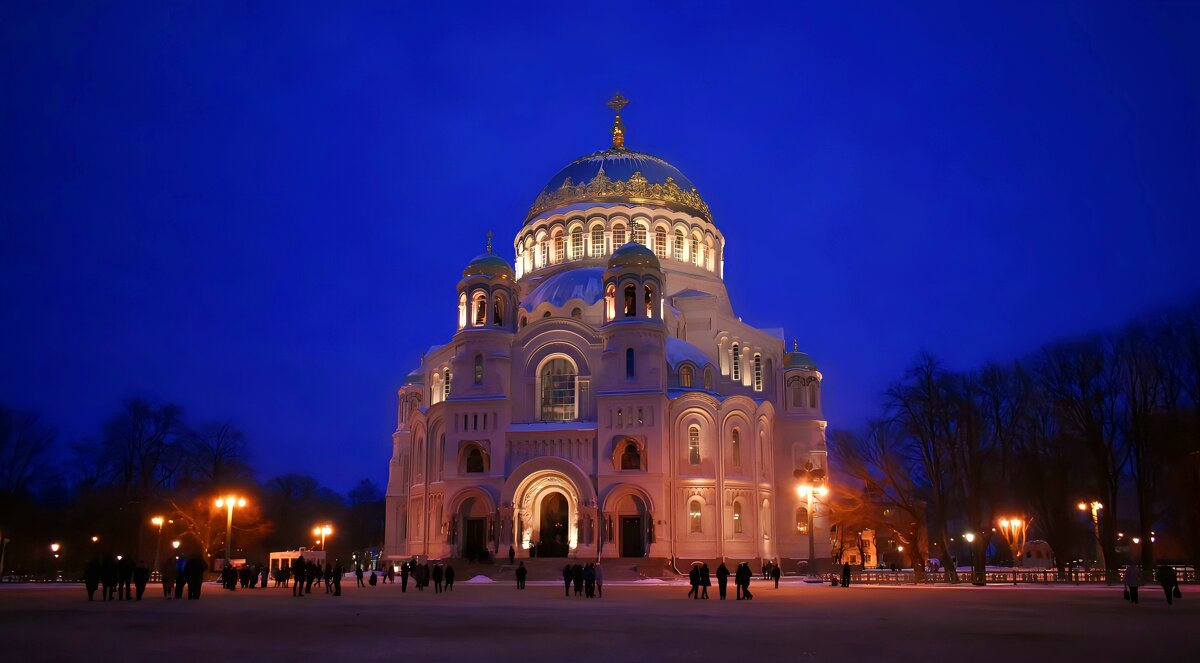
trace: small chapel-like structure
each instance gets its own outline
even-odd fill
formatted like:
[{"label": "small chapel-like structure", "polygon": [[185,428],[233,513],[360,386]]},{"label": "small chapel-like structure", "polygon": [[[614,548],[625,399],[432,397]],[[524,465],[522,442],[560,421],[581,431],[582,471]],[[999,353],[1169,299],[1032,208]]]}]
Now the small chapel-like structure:
[{"label": "small chapel-like structure", "polygon": [[618,94],[609,104],[616,113],[611,146],[570,162],[541,189],[513,240],[514,263],[488,250],[468,263],[457,286],[457,330],[447,343],[428,352],[401,385],[386,495],[385,559],[507,556],[511,545],[518,557],[655,558],[684,570],[692,560],[778,561],[787,572],[829,557],[829,521],[821,507],[827,464],[820,372],[810,356],[787,346],[782,331],[745,325],[735,313],[723,281],[725,238],[693,183],[663,158],[627,149],[621,112],[627,102]]}]

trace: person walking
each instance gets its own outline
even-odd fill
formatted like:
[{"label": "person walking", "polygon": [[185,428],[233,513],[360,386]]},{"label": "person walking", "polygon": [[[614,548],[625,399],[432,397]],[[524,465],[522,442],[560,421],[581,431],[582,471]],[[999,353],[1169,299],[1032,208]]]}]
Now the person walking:
[{"label": "person walking", "polygon": [[583,578],[585,586],[585,598],[594,598],[595,592],[595,582],[594,569],[593,565],[590,563],[583,568]]},{"label": "person walking", "polygon": [[447,565],[444,572],[445,590],[446,592],[452,591],[455,574],[453,567],[451,565]]},{"label": "person walking", "polygon": [[386,570],[385,577],[385,582],[395,585],[395,568],[393,564],[389,563]]},{"label": "person walking", "polygon": [[143,559],[139,560],[134,570],[133,578],[136,594],[136,600],[141,601],[150,578],[150,571]]},{"label": "person walking", "polygon": [[514,563],[515,557],[515,548],[510,545],[508,552],[508,557],[510,565]]},{"label": "person walking", "polygon": [[1138,605],[1138,589],[1141,584],[1142,579],[1140,570],[1133,564],[1128,564],[1123,571],[1123,581],[1127,597],[1131,604]]},{"label": "person walking", "polygon": [[718,584],[719,598],[721,600],[726,600],[727,594],[727,584],[729,575],[729,571],[723,561],[716,571],[716,575]]},{"label": "person walking", "polygon": [[570,592],[573,580],[573,571],[572,567],[569,563],[564,566],[563,573],[563,577],[565,588],[565,596],[570,598]]},{"label": "person walking", "polygon": [[402,593],[406,593],[409,576],[410,565],[407,561],[401,564],[400,574],[401,576],[401,589]]},{"label": "person walking", "polygon": [[1178,586],[1177,575],[1175,569],[1168,565],[1164,564],[1157,568],[1155,574],[1159,584],[1163,589],[1168,605],[1173,605],[1173,598],[1181,598],[1181,593]]},{"label": "person walking", "polygon": [[293,580],[292,593],[294,597],[303,597],[304,592],[303,587],[307,563],[302,555],[295,559],[291,565],[292,579]]},{"label": "person walking", "polygon": [[118,581],[117,592],[119,600],[132,600],[132,593],[131,588],[133,575],[135,567],[134,560],[128,556],[124,556],[118,560]]},{"label": "person walking", "polygon": [[688,594],[688,598],[697,599],[699,595],[700,574],[699,565],[693,564],[689,572],[689,583],[690,589]]},{"label": "person walking", "polygon": [[707,600],[708,598],[708,587],[711,586],[711,579],[710,570],[706,562],[701,566],[700,573],[700,583],[702,594],[700,598]]},{"label": "person walking", "polygon": [[94,594],[100,584],[101,570],[101,564],[98,556],[93,556],[85,566],[84,573],[85,588],[87,593],[89,602],[94,601]]},{"label": "person walking", "polygon": [[743,598],[746,600],[752,600],[753,596],[750,587],[753,575],[748,562],[745,563],[745,567],[742,591]]},{"label": "person walking", "polygon": [[444,572],[441,564],[438,564],[433,567],[432,574],[434,584],[435,594],[441,593],[443,588],[443,582]]},{"label": "person walking", "polygon": [[175,582],[176,566],[172,563],[168,563],[165,570],[161,572],[160,577],[162,585],[164,597],[168,599],[172,597]]},{"label": "person walking", "polygon": [[849,562],[844,563],[841,574],[841,587],[847,587],[850,585],[851,569]]},{"label": "person walking", "polygon": [[781,576],[781,570],[779,566],[773,563],[770,574],[774,582],[774,588],[777,589],[779,588],[779,583]]},{"label": "person walking", "polygon": [[181,555],[175,560],[176,569],[175,576],[174,599],[182,599],[184,596],[184,591],[186,580],[185,570],[186,566],[186,560]]},{"label": "person walking", "polygon": [[583,567],[579,564],[575,564],[572,570],[574,593],[577,597],[583,595]]},{"label": "person walking", "polygon": [[106,601],[113,601],[113,592],[117,591],[117,559],[110,554],[105,556],[104,561],[100,563],[100,598]]},{"label": "person walking", "polygon": [[528,571],[522,560],[517,568],[515,572],[516,581],[517,585],[517,589],[521,590],[525,589],[526,578]]},{"label": "person walking", "polygon": [[188,559],[185,565],[184,573],[186,577],[188,596],[188,600],[198,600],[200,599],[204,573],[208,570],[208,565],[201,556],[197,554],[192,554]]},{"label": "person walking", "polygon": [[364,578],[364,572],[362,568],[361,564],[356,564],[355,569],[355,573],[358,587],[365,587]]},{"label": "person walking", "polygon": [[596,593],[598,598],[602,598],[603,574],[601,563],[597,562],[594,566],[594,575],[596,587]]},{"label": "person walking", "polygon": [[334,590],[333,592],[333,596],[341,596],[341,581],[345,571],[340,559],[336,559],[335,561],[333,578],[332,578]]}]

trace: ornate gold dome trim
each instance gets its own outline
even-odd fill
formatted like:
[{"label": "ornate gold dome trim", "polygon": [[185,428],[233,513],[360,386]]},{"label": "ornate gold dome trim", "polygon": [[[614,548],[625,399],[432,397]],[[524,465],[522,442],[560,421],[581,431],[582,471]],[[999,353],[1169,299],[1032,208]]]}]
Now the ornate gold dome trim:
[{"label": "ornate gold dome trim", "polygon": [[626,181],[610,180],[601,169],[590,182],[573,185],[569,176],[557,190],[549,192],[543,191],[531,206],[526,222],[544,212],[576,202],[593,201],[625,201],[638,204],[681,206],[700,215],[711,222],[711,217],[708,206],[702,199],[696,189],[685,191],[670,176],[663,184],[651,184],[637,171]]}]

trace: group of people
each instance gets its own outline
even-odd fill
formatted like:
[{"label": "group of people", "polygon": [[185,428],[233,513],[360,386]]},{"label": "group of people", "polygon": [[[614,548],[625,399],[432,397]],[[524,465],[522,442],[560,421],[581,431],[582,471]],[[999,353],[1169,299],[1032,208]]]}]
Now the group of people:
[{"label": "group of people", "polygon": [[[694,599],[708,599],[708,588],[711,584],[711,573],[707,563],[694,563],[689,573],[689,581],[690,589],[687,597]],[[751,569],[749,563],[743,562],[738,564],[733,574],[735,583],[737,600],[751,600],[754,596],[750,590],[750,584],[754,574]],[[715,572],[720,600],[726,600],[728,579],[731,574],[727,566],[722,562]],[[777,576],[772,575],[769,569],[764,565],[764,576],[769,577],[775,577],[777,586]]]},{"label": "group of people", "polygon": [[226,590],[235,591],[239,585],[244,589],[252,589],[257,587],[261,579],[262,587],[266,589],[268,581],[268,569],[258,564],[243,564],[237,567],[226,565],[221,569],[221,577],[222,585]]},{"label": "group of people", "polygon": [[[1180,589],[1176,570],[1168,565],[1162,565],[1155,569],[1155,579],[1163,590],[1168,605],[1172,605],[1174,599],[1182,598],[1182,594]],[[1139,597],[1138,590],[1143,582],[1141,570],[1135,564],[1129,564],[1122,570],[1122,577],[1124,588],[1124,599],[1135,605],[1139,603]]]},{"label": "group of people", "polygon": [[763,563],[761,570],[763,580],[774,580],[774,588],[778,589],[779,583],[782,573],[781,567],[772,561],[768,560]]},{"label": "group of people", "polygon": [[[406,592],[410,576],[413,580],[415,589],[422,591],[427,588],[432,580],[435,594],[445,591],[452,591],[455,578],[455,572],[452,566],[438,562],[431,565],[427,562],[422,564],[415,559],[402,563],[400,567],[401,583],[401,591]],[[390,568],[387,575],[391,577],[392,572]]]},{"label": "group of people", "polygon": [[[84,570],[84,579],[89,601],[93,601],[96,590],[103,587],[102,601],[117,600],[141,600],[151,576],[150,570],[141,559],[135,563],[132,557],[109,555],[102,559],[98,554],[88,562]],[[136,590],[136,599],[133,591]]]},{"label": "group of people", "polygon": [[[599,563],[589,563],[585,565],[568,563],[564,567],[562,575],[565,587],[565,595],[570,598],[573,587],[575,596],[584,596],[588,598],[602,597],[603,577],[603,570]],[[518,584],[518,589],[523,589],[525,582],[524,578],[525,572],[523,563],[517,570]]]},{"label": "group of people", "polygon": [[292,587],[292,597],[301,597],[310,594],[314,585],[320,590],[323,582],[325,593],[334,596],[341,596],[341,582],[345,570],[339,558],[332,565],[327,562],[324,567],[318,562],[306,560],[300,554],[290,565],[287,569],[283,569],[282,579],[277,575],[277,585],[287,587],[289,579],[294,580]]}]

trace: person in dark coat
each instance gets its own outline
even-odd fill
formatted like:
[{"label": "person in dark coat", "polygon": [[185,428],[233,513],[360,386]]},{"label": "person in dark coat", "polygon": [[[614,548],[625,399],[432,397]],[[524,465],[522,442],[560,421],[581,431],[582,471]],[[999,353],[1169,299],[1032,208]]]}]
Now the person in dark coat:
[{"label": "person in dark coat", "polygon": [[699,565],[693,565],[689,572],[689,583],[690,589],[688,595],[689,598],[695,599],[699,597],[700,574]]},{"label": "person in dark coat", "polygon": [[774,582],[774,588],[778,589],[781,576],[781,568],[777,565],[773,564],[771,570],[771,577]]},{"label": "person in dark coat", "polygon": [[[406,562],[401,565],[400,573],[401,577],[401,592],[405,594],[408,582],[410,566],[408,562]],[[359,578],[361,584],[361,575]]]},{"label": "person in dark coat", "polygon": [[306,570],[305,589],[305,594],[311,594],[312,586],[315,584],[319,585],[322,575],[321,566],[314,561],[309,563]]},{"label": "person in dark coat", "polygon": [[333,584],[334,574],[333,567],[328,563],[327,563],[324,571],[325,587],[325,591],[328,595],[333,593]]},{"label": "person in dark coat", "polygon": [[737,567],[735,573],[736,600],[744,600],[744,591],[748,583],[750,572],[746,563],[740,563]]},{"label": "person in dark coat", "polygon": [[841,574],[841,587],[848,587],[850,584],[851,568],[849,563],[844,563]]},{"label": "person in dark coat", "polygon": [[385,575],[385,582],[395,585],[395,570],[394,565],[389,563]]},{"label": "person in dark coat", "polygon": [[455,574],[453,567],[449,565],[447,565],[444,572],[445,588],[446,591],[452,591]]},{"label": "person in dark coat", "polygon": [[161,572],[160,577],[163,589],[164,597],[170,599],[174,589],[176,581],[176,567],[173,561],[167,564],[165,570]]},{"label": "person in dark coat", "polygon": [[98,556],[93,556],[91,560],[85,565],[84,574],[85,588],[87,592],[89,602],[94,601],[94,594],[100,584],[101,572],[101,564]]},{"label": "person in dark coat", "polygon": [[574,592],[575,596],[583,596],[583,567],[579,564],[575,564],[572,570]]},{"label": "person in dark coat", "polygon": [[364,580],[364,572],[362,568],[361,564],[356,564],[355,569],[355,573],[358,587],[365,587]]},{"label": "person in dark coat", "polygon": [[104,601],[113,600],[118,583],[119,572],[117,565],[117,561],[113,555],[108,554],[101,564],[101,572],[102,596]]},{"label": "person in dark coat", "polygon": [[136,592],[136,600],[141,601],[150,578],[150,571],[143,560],[139,560],[134,570],[133,579]]},{"label": "person in dark coat", "polygon": [[377,575],[374,569],[369,577],[368,583],[371,587],[375,587],[378,582]]},{"label": "person in dark coat", "polygon": [[510,565],[514,563],[515,557],[515,549],[511,544],[508,553],[508,557]]},{"label": "person in dark coat", "polygon": [[307,566],[307,562],[302,555],[293,560],[291,566],[291,570],[293,582],[292,593],[294,597],[303,597],[303,586],[305,578],[305,573]]},{"label": "person in dark coat", "polygon": [[594,598],[595,592],[595,578],[593,565],[590,563],[583,568],[583,578],[585,586],[585,598]]},{"label": "person in dark coat", "polygon": [[742,595],[745,600],[753,600],[753,595],[750,589],[750,585],[753,577],[753,574],[748,563],[744,563],[744,572],[742,588]]},{"label": "person in dark coat", "polygon": [[594,574],[596,586],[596,593],[598,598],[603,598],[603,570],[600,563],[596,562],[594,566]]},{"label": "person in dark coat", "polygon": [[1166,600],[1169,605],[1173,604],[1173,598],[1179,593],[1176,570],[1172,567],[1168,565],[1163,565],[1156,569],[1156,577],[1165,594]]},{"label": "person in dark coat", "polygon": [[726,565],[722,562],[716,571],[716,575],[718,584],[719,596],[719,600],[725,600],[727,595],[727,584],[730,573]]},{"label": "person in dark coat", "polygon": [[120,600],[132,600],[132,583],[135,566],[134,560],[130,556],[125,556],[118,560],[118,580],[117,593]]},{"label": "person in dark coat", "polygon": [[565,588],[565,596],[570,597],[570,592],[573,579],[573,570],[572,565],[568,563],[564,566],[563,573],[563,577]]},{"label": "person in dark coat", "polygon": [[700,567],[700,583],[702,594],[700,598],[707,600],[708,598],[708,587],[711,586],[711,579],[710,570],[706,562]]},{"label": "person in dark coat", "polygon": [[333,596],[341,596],[341,583],[344,572],[344,568],[339,558],[337,559],[334,564],[332,581],[334,589],[333,592]]},{"label": "person in dark coat", "polygon": [[207,563],[197,554],[193,554],[186,562],[184,571],[187,583],[189,600],[199,600],[200,598],[204,574],[208,567]]},{"label": "person in dark coat", "polygon": [[441,593],[443,586],[443,568],[440,564],[433,566],[432,575],[434,584],[435,594]]},{"label": "person in dark coat", "polygon": [[525,588],[525,584],[528,571],[525,567],[523,561],[519,563],[519,565],[515,572],[517,587],[517,589],[521,590]]},{"label": "person in dark coat", "polygon": [[186,583],[186,577],[185,573],[186,561],[181,555],[175,559],[176,570],[175,577],[174,598],[181,599],[184,597],[184,590]]}]

